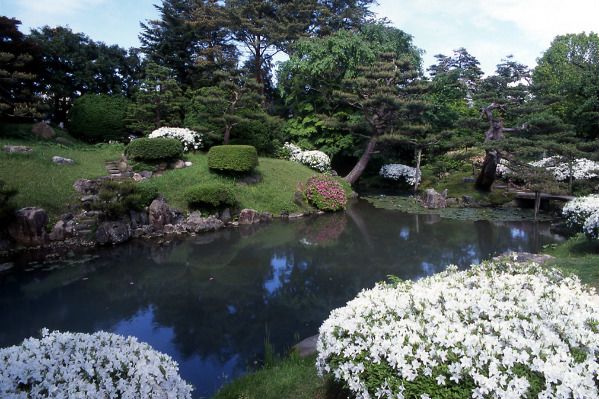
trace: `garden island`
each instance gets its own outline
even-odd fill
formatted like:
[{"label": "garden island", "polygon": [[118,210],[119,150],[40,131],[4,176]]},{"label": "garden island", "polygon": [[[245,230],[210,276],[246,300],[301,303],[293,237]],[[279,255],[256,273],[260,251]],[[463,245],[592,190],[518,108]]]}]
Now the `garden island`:
[{"label": "garden island", "polygon": [[140,21],[139,46],[127,49],[95,40],[68,27],[43,25],[25,32],[18,17],[0,15],[0,398],[139,398],[324,399],[599,398],[599,136],[599,36],[592,32],[556,32],[532,68],[506,54],[493,72],[484,72],[478,59],[463,47],[435,56],[431,66],[413,36],[374,11],[374,0],[161,0],[155,6],[156,17]]}]

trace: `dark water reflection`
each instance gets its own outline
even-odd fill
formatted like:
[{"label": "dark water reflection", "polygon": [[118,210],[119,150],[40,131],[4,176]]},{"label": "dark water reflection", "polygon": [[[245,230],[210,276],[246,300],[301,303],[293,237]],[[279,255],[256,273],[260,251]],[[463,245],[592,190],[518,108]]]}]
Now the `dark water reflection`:
[{"label": "dark water reflection", "polygon": [[94,252],[99,257],[81,264],[60,263],[55,271],[24,271],[22,267],[0,276],[0,347],[16,344],[26,337],[37,335],[41,328],[87,332],[106,330],[134,336],[171,355],[179,362],[182,376],[196,387],[195,397],[209,397],[225,382],[243,373],[261,361],[266,336],[277,351],[283,352],[300,339],[314,334],[331,309],[342,305],[362,289],[393,274],[405,279],[415,279],[441,271],[450,263],[463,267],[509,250],[538,251],[542,245],[556,241],[547,224],[524,222],[495,223],[445,220],[433,215],[409,215],[393,211],[375,209],[366,202],[359,202],[347,213],[236,230],[178,240],[162,245],[142,241]]}]

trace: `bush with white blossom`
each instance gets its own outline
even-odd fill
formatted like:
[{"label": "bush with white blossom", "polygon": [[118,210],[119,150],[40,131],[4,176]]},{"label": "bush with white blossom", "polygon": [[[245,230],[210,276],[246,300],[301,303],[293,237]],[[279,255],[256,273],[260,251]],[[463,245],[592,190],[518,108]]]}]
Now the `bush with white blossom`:
[{"label": "bush with white blossom", "polygon": [[380,283],[372,289],[364,290],[344,307],[333,310],[320,329],[317,364],[319,374],[330,374],[358,398],[582,398],[599,398],[599,297],[593,290],[582,285],[576,277],[563,277],[559,271],[534,264],[519,264],[504,260],[474,266],[466,271],[458,271],[454,265],[441,273],[416,281],[400,281],[390,284]]},{"label": "bush with white blossom", "polygon": [[192,387],[179,377],[177,363],[168,356],[154,350],[147,344],[138,342],[136,338],[122,336],[105,332],[97,332],[93,334],[60,332],[43,329],[41,339],[28,338],[20,345],[0,349],[0,397],[5,398],[141,398],[191,398]]},{"label": "bush with white blossom", "polygon": [[573,228],[580,229],[584,226],[588,218],[593,214],[599,212],[599,194],[592,194],[590,195],[576,198],[566,203],[562,210],[562,214],[569,226]]},{"label": "bush with white blossom", "polygon": [[325,172],[331,169],[331,165],[330,157],[324,152],[317,150],[312,150],[304,151],[298,146],[292,143],[286,142],[283,146],[282,152],[288,160],[300,163],[320,172]]},{"label": "bush with white blossom", "polygon": [[547,170],[551,172],[557,181],[567,181],[571,175],[573,179],[580,180],[587,180],[599,176],[599,163],[585,158],[580,158],[573,160],[571,164],[558,156],[554,156],[541,159],[541,160],[529,163],[533,166],[546,168]]},{"label": "bush with white blossom", "polygon": [[383,178],[393,180],[400,180],[402,179],[412,186],[419,182],[421,177],[417,172],[416,168],[401,164],[386,164],[380,169],[379,173]]},{"label": "bush with white blossom", "polygon": [[183,147],[183,151],[186,152],[193,150],[198,150],[203,147],[203,140],[204,138],[202,134],[186,128],[162,127],[155,130],[150,133],[149,138],[160,138],[158,137],[174,138],[178,140],[182,143]]},{"label": "bush with white blossom", "polygon": [[583,226],[583,230],[586,235],[590,238],[595,239],[599,239],[599,211],[590,215],[586,220]]}]

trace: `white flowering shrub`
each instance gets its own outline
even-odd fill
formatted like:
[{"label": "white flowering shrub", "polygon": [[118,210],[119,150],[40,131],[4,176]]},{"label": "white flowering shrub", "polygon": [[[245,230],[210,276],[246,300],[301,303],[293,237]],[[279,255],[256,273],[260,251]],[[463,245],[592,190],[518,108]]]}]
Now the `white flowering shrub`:
[{"label": "white flowering shrub", "polygon": [[446,271],[415,282],[403,281],[392,284],[378,284],[372,289],[363,291],[344,307],[333,310],[320,329],[317,364],[320,375],[330,373],[358,398],[599,398],[599,296],[590,288],[585,288],[576,277],[564,277],[556,270],[533,264],[517,264],[505,260],[476,266],[461,272],[452,266]]},{"label": "white flowering shrub", "polygon": [[158,137],[174,138],[178,140],[182,143],[183,147],[183,151],[186,152],[193,150],[198,150],[203,147],[203,142],[204,138],[202,134],[196,132],[186,128],[162,127],[155,130],[150,133],[149,138],[160,138]]},{"label": "white flowering shrub", "polygon": [[192,387],[179,377],[177,363],[168,356],[154,350],[147,344],[138,342],[137,339],[99,331],[95,334],[50,332],[44,328],[41,339],[30,338],[23,341],[21,345],[0,349],[0,398],[7,398],[158,398],[191,398]]},{"label": "white flowering shrub", "polygon": [[576,159],[570,164],[558,156],[554,156],[541,159],[541,160],[529,163],[533,166],[546,168],[548,170],[552,173],[557,181],[565,181],[572,177],[577,180],[587,180],[599,176],[599,163],[593,161],[585,158]]},{"label": "white flowering shrub", "polygon": [[379,173],[383,178],[393,180],[398,180],[402,179],[412,186],[416,184],[418,179],[419,183],[421,176],[417,172],[416,168],[401,164],[386,164],[380,169]]},{"label": "white flowering shrub", "polygon": [[497,176],[502,177],[507,177],[511,175],[512,171],[509,166],[509,161],[503,158],[502,157],[496,167],[496,172]]},{"label": "white flowering shrub", "polygon": [[590,238],[595,239],[599,239],[599,211],[596,211],[589,216],[585,221],[583,226],[583,230],[586,235]]},{"label": "white flowering shrub", "polygon": [[292,143],[286,142],[283,146],[282,152],[288,160],[300,163],[320,172],[325,172],[331,169],[331,161],[329,156],[325,153],[321,151],[315,150],[304,151],[298,146]]},{"label": "white flowering shrub", "polygon": [[569,226],[573,228],[579,229],[583,227],[587,219],[593,214],[599,211],[599,195],[594,194],[582,197],[578,197],[566,203],[562,210],[562,214]]}]

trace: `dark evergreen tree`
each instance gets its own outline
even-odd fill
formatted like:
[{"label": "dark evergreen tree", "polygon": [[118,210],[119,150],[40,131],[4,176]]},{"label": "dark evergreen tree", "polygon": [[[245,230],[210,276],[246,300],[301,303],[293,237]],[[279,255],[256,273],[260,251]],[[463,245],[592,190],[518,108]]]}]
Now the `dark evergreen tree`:
[{"label": "dark evergreen tree", "polygon": [[[360,111],[363,118],[368,124],[370,136],[366,147],[355,166],[345,178],[351,184],[355,183],[363,173],[375,149],[377,141],[381,136],[395,134],[394,130],[398,123],[402,108],[409,110],[412,106],[409,102],[409,87],[415,82],[419,75],[419,71],[415,68],[411,59],[406,56],[399,60],[395,53],[381,53],[376,61],[368,66],[360,67],[358,76],[344,79],[341,90],[335,92],[341,101]],[[407,123],[404,127],[415,132],[416,128],[410,128]]]},{"label": "dark evergreen tree", "polygon": [[134,93],[134,101],[129,107],[127,114],[128,127],[134,131],[139,133],[148,134],[153,130],[162,126],[180,126],[183,119],[184,103],[184,99],[182,90],[174,76],[174,72],[165,67],[150,62],[145,69],[145,76],[136,87]]},{"label": "dark evergreen tree", "polygon": [[41,102],[34,92],[34,82],[37,71],[37,65],[34,61],[34,56],[37,52],[37,48],[18,29],[21,22],[13,18],[0,16],[0,116],[13,117],[41,117]]},{"label": "dark evergreen tree", "polygon": [[262,99],[257,88],[257,84],[252,76],[245,76],[239,71],[223,72],[216,73],[217,85],[200,88],[193,94],[190,108],[186,120],[186,124],[213,137],[217,137],[225,144],[229,144],[234,128],[238,125],[261,116],[264,112],[261,107]]}]

